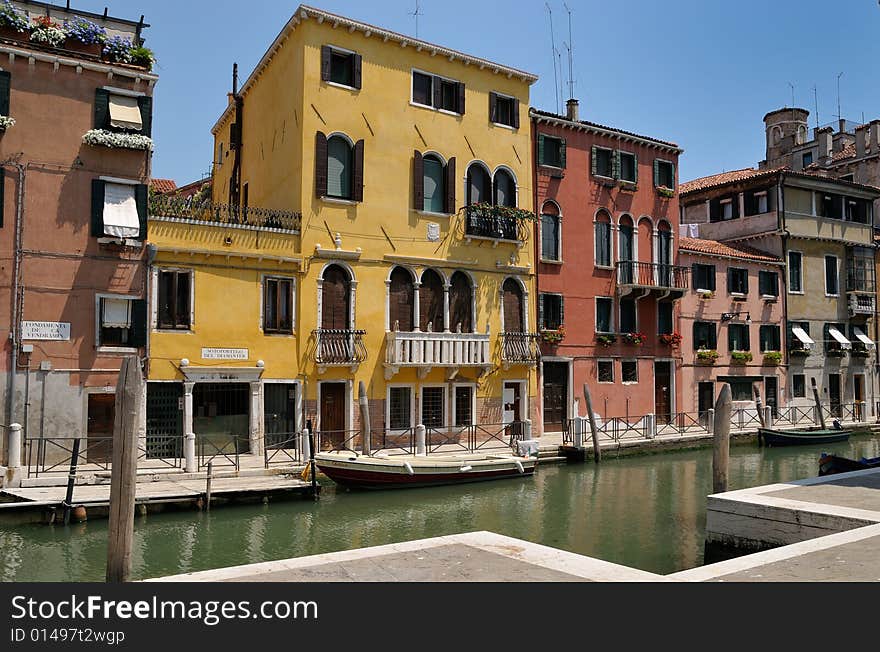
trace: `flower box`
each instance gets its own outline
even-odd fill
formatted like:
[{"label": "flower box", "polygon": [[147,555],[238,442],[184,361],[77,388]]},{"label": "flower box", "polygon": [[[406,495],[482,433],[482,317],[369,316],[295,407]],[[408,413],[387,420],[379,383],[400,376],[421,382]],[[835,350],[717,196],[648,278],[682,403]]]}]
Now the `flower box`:
[{"label": "flower box", "polygon": [[631,345],[640,346],[642,345],[646,338],[646,336],[642,333],[637,332],[633,333],[623,333],[621,337],[624,343]]},{"label": "flower box", "polygon": [[637,190],[637,184],[635,183],[624,181],[620,181],[619,183],[621,191],[634,192]]},{"label": "flower box", "polygon": [[782,361],[782,353],[778,351],[764,351],[763,364],[766,366],[772,366],[779,365]]},{"label": "flower box", "polygon": [[705,300],[713,299],[715,295],[714,291],[706,290],[697,290],[700,299]]},{"label": "flower box", "polygon": [[655,189],[659,195],[665,198],[670,198],[674,197],[675,193],[674,189],[669,188],[664,186],[660,186]]},{"label": "flower box", "polygon": [[81,141],[87,145],[121,149],[152,151],[154,146],[153,141],[150,137],[140,134],[135,134],[120,132],[114,132],[101,129],[93,129],[85,133]]},{"label": "flower box", "polygon": [[802,357],[800,358],[808,357],[811,353],[811,349],[801,348],[794,348],[789,350],[790,357],[795,358]]},{"label": "flower box", "polygon": [[615,343],[617,340],[617,336],[612,333],[605,333],[601,334],[597,334],[596,338],[598,343],[603,346],[608,347]]},{"label": "flower box", "polygon": [[753,356],[751,352],[745,351],[732,351],[730,354],[732,364],[747,364],[753,360]]},{"label": "flower box", "polygon": [[711,350],[701,349],[696,351],[696,358],[697,362],[701,364],[714,365],[718,358],[720,354],[715,350]]},{"label": "flower box", "polygon": [[101,43],[84,43],[74,38],[68,38],[65,42],[63,47],[67,50],[97,57],[101,57],[103,46]]},{"label": "flower box", "polygon": [[674,332],[670,334],[661,334],[658,339],[660,343],[667,346],[678,347],[683,339],[681,334]]},{"label": "flower box", "polygon": [[543,342],[553,345],[560,343],[564,339],[565,333],[564,327],[560,326],[559,328],[554,330],[550,329],[546,330],[541,330],[539,334]]}]

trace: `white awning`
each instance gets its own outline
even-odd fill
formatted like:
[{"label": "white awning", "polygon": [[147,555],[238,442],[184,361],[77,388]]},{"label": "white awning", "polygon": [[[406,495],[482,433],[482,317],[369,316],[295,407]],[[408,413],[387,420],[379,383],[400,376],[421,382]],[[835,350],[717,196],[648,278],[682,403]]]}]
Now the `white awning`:
[{"label": "white awning", "polygon": [[851,349],[852,344],[838,329],[831,327],[833,328],[829,328],[829,334],[840,344],[843,349],[847,350]]},{"label": "white awning", "polygon": [[792,328],[792,332],[798,340],[808,348],[810,348],[815,342],[810,337],[804,330],[805,329],[798,327]]},{"label": "white awning", "polygon": [[103,298],[102,323],[102,327],[113,328],[129,328],[131,323],[130,314],[131,301],[125,299],[113,299]]},{"label": "white awning", "polygon": [[140,233],[140,226],[135,196],[135,186],[131,185],[111,183],[105,183],[103,219],[105,234],[116,238],[137,238]]},{"label": "white awning", "polygon": [[853,332],[856,338],[861,342],[868,348],[874,348],[875,344],[862,330],[857,327],[853,327]]},{"label": "white awning", "polygon": [[137,97],[124,96],[111,94],[109,98],[110,126],[125,129],[129,129],[141,131],[143,128],[142,119]]}]

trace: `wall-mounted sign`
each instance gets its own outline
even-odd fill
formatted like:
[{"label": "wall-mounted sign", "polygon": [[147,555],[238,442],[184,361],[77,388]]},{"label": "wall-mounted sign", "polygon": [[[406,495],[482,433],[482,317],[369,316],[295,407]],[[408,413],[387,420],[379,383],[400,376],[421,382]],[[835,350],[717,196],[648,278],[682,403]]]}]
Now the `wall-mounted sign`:
[{"label": "wall-mounted sign", "polygon": [[249,360],[249,353],[248,349],[227,348],[202,348],[201,358],[205,360]]},{"label": "wall-mounted sign", "polygon": [[71,324],[60,322],[23,321],[21,327],[21,340],[70,341],[71,329]]}]

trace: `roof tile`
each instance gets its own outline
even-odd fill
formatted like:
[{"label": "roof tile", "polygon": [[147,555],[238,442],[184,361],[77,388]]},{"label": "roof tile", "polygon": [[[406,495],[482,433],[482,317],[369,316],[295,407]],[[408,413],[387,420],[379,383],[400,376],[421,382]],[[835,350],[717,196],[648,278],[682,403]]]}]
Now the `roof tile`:
[{"label": "roof tile", "polygon": [[155,192],[162,194],[173,192],[177,189],[176,181],[169,179],[153,178],[150,183],[151,189]]},{"label": "roof tile", "polygon": [[715,255],[765,262],[771,262],[775,263],[782,262],[779,258],[745,245],[724,243],[713,240],[683,237],[679,238],[679,250],[692,253]]}]

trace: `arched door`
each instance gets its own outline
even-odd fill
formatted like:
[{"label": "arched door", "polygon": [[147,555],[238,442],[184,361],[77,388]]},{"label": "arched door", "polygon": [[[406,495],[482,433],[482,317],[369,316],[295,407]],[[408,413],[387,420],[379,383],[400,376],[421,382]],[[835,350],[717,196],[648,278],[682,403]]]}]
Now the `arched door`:
[{"label": "arched door", "polygon": [[322,292],[321,329],[348,330],[350,326],[350,277],[347,271],[337,265],[332,265],[324,271],[323,277]]},{"label": "arched door", "polygon": [[398,330],[402,332],[411,332],[414,328],[414,287],[411,273],[401,267],[397,267],[391,272],[389,294],[389,325],[391,330]]},{"label": "arched door", "polygon": [[514,333],[519,333],[524,332],[524,319],[523,294],[520,286],[514,279],[510,278],[505,281],[503,288],[503,296],[504,328],[505,332]]},{"label": "arched door", "polygon": [[472,300],[473,292],[469,278],[461,272],[457,272],[452,276],[450,288],[450,328],[454,331],[460,326],[462,332],[473,332]]},{"label": "arched door", "polygon": [[420,306],[419,327],[422,332],[441,332],[444,328],[444,289],[442,280],[438,273],[432,270],[427,270],[423,273],[419,292]]}]

